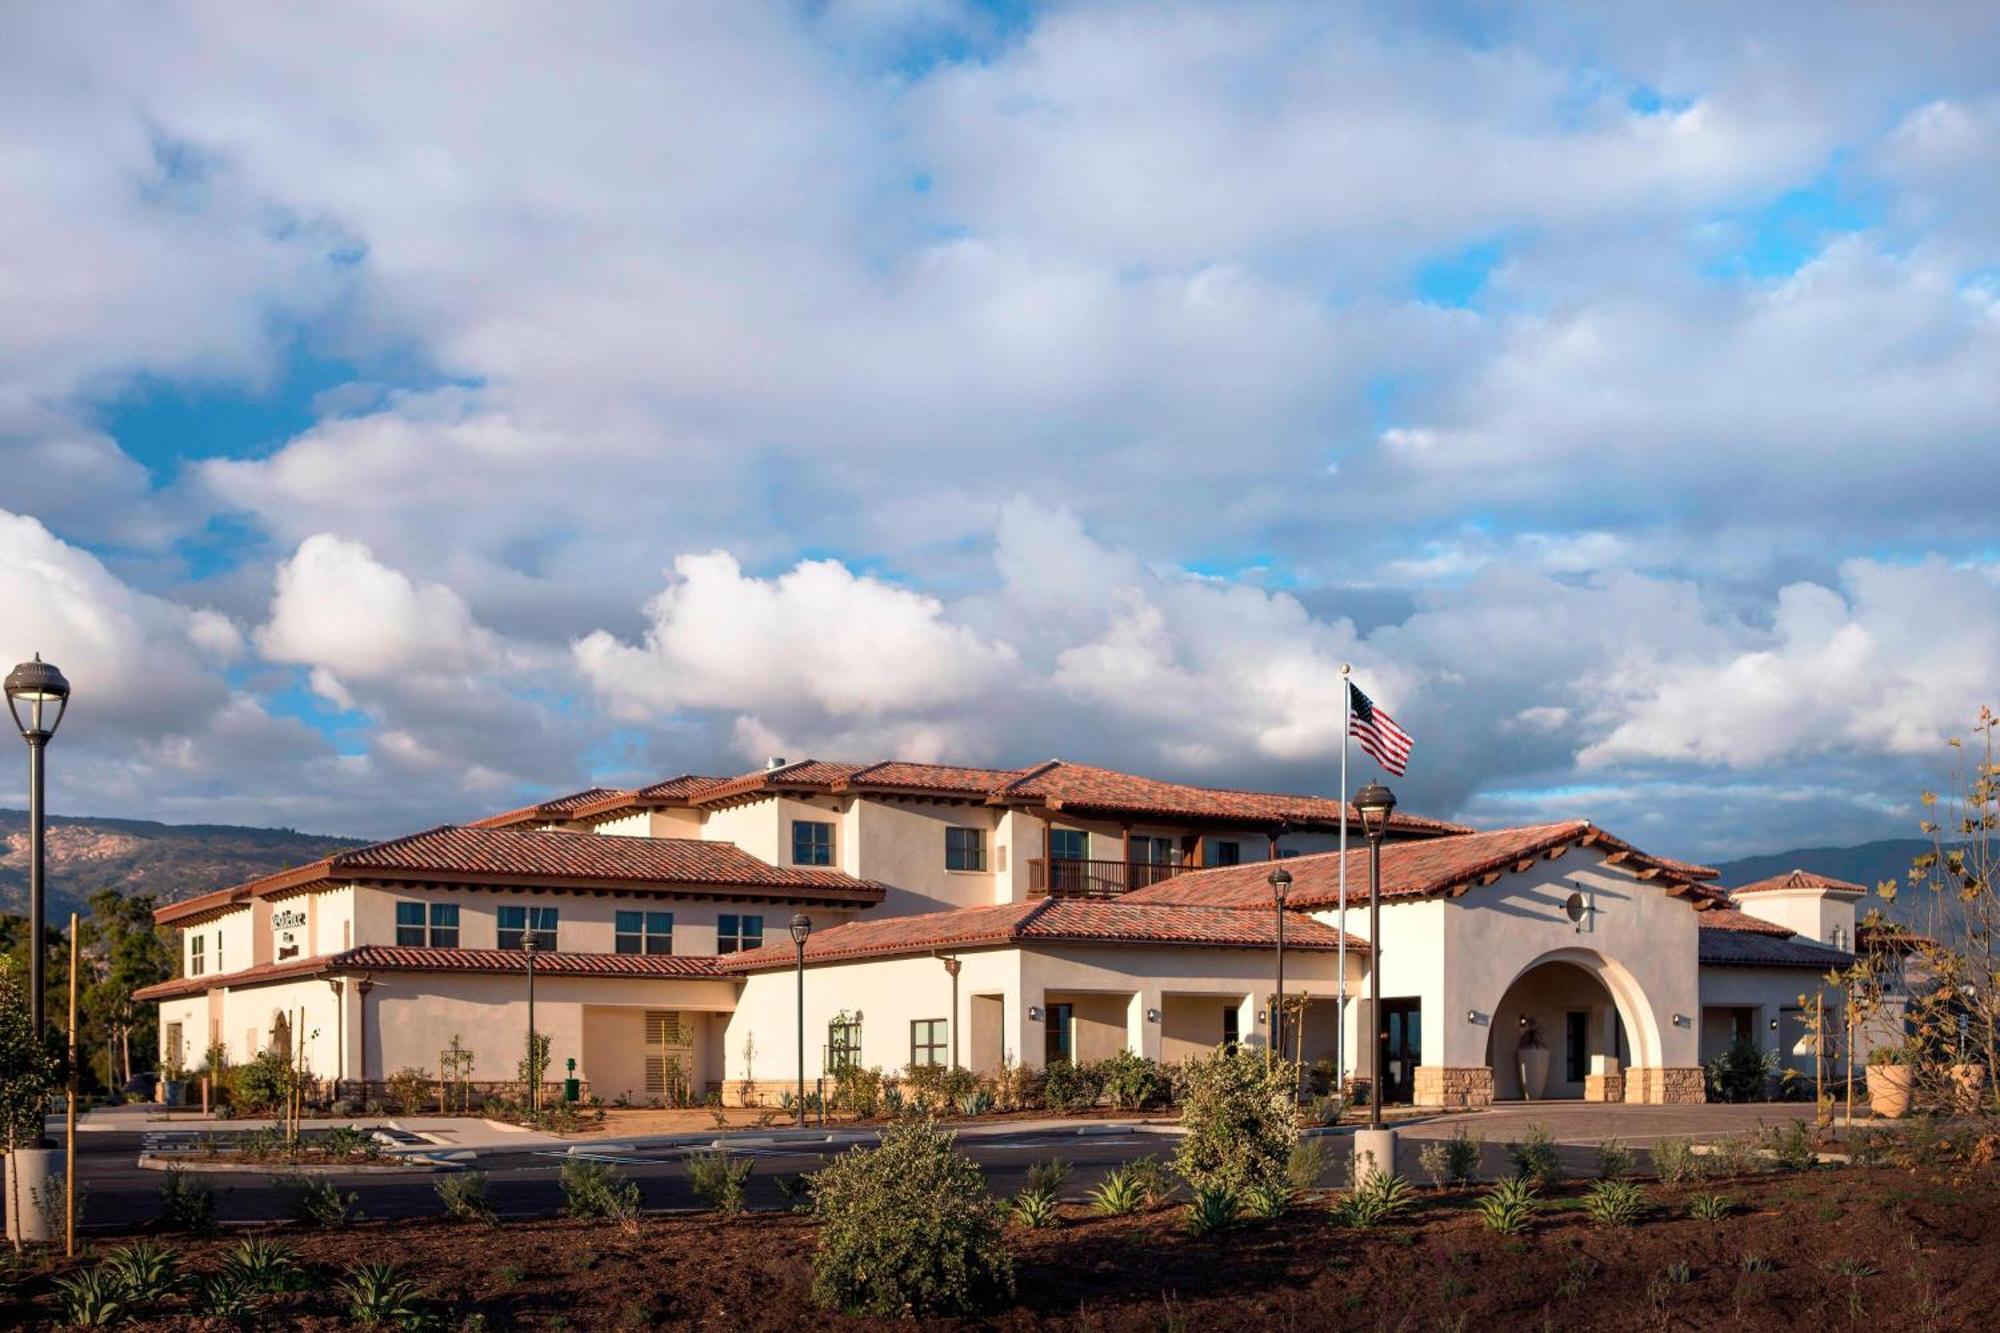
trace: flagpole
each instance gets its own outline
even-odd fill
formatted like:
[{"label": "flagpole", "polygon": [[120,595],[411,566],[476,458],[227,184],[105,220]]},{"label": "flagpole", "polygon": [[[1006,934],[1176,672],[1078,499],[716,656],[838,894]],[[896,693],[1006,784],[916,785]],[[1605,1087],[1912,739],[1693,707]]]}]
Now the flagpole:
[{"label": "flagpole", "polygon": [[1348,805],[1348,741],[1351,722],[1351,665],[1343,663],[1341,669],[1343,712],[1341,732],[1339,860],[1337,971],[1338,990],[1336,1036],[1337,1093],[1344,1092],[1347,1078],[1345,1028],[1347,1017],[1347,974],[1345,964],[1347,893]]}]

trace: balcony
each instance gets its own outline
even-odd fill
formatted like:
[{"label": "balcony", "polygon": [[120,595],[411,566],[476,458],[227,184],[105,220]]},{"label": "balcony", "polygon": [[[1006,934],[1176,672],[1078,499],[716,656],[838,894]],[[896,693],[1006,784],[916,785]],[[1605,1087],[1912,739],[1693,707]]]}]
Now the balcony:
[{"label": "balcony", "polygon": [[1180,864],[1111,860],[1094,860],[1063,858],[1048,860],[1034,858],[1029,861],[1031,897],[1103,899],[1113,898],[1201,867]]}]

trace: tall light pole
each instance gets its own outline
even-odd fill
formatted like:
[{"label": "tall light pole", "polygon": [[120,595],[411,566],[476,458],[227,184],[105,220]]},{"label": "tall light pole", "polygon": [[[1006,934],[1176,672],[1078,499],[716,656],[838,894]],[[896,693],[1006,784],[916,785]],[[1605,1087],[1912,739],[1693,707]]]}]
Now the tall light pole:
[{"label": "tall light pole", "polygon": [[945,957],[941,960],[951,980],[951,1006],[948,1027],[950,1038],[951,1069],[959,1068],[959,978],[962,961],[956,957]]},{"label": "tall light pole", "polygon": [[[1382,1130],[1381,1108],[1383,1099],[1382,1052],[1384,1037],[1380,1007],[1380,980],[1383,951],[1380,927],[1380,861],[1381,843],[1396,802],[1393,792],[1380,782],[1370,782],[1355,795],[1354,803],[1361,817],[1370,849],[1369,875],[1370,1023],[1373,1033],[1370,1060],[1370,1130]],[[1384,1169],[1393,1171],[1393,1164]]]},{"label": "tall light pole", "polygon": [[796,948],[797,1038],[797,1086],[796,1105],[797,1125],[803,1129],[805,1123],[805,1009],[804,1000],[805,954],[807,941],[812,929],[812,922],[804,913],[798,913],[790,920],[789,931]]},{"label": "tall light pole", "polygon": [[535,929],[535,909],[528,907],[526,925],[521,946],[526,958],[527,994],[527,1035],[526,1068],[530,1111],[538,1110],[540,1073],[536,1058],[537,1050],[535,1019],[535,959],[537,948]]},{"label": "tall light pole", "polygon": [[1274,901],[1276,934],[1276,990],[1272,1027],[1272,1042],[1279,1059],[1284,1059],[1284,953],[1286,905],[1292,882],[1292,875],[1281,867],[1273,869],[1267,877]]},{"label": "tall light pole", "polygon": [[[58,668],[42,661],[37,653],[32,661],[19,664],[5,678],[4,687],[12,717],[29,748],[29,812],[30,858],[29,871],[30,1003],[31,1027],[38,1043],[45,1032],[44,975],[45,862],[44,751],[66,711],[71,686]],[[50,717],[48,705],[55,705]]]}]

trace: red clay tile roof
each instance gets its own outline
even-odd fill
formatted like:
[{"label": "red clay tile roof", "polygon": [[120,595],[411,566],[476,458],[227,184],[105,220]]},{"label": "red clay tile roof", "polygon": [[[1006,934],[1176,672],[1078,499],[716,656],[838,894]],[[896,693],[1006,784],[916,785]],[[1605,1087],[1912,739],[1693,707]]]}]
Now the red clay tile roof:
[{"label": "red clay tile roof", "polygon": [[[1531,860],[1581,844],[1600,849],[1645,877],[1655,878],[1676,896],[1698,896],[1699,890],[1652,858],[1586,821],[1578,820],[1407,842],[1385,842],[1381,850],[1383,897],[1401,898],[1460,892],[1480,882],[1489,882]],[[1337,906],[1341,854],[1334,852],[1188,872],[1124,895],[1120,902],[1201,904],[1232,907],[1268,906],[1272,900],[1268,875],[1281,864],[1293,876],[1288,903],[1301,911]],[[1348,904],[1365,903],[1368,890],[1368,851],[1364,844],[1347,852]]]},{"label": "red clay tile roof", "polygon": [[308,865],[158,909],[154,919],[161,924],[179,923],[245,901],[327,881],[351,879],[454,884],[503,883],[569,888],[689,890],[813,902],[873,904],[882,901],[884,886],[828,869],[773,866],[727,842],[613,836],[579,832],[447,826],[337,854]]},{"label": "red clay tile roof", "polygon": [[1730,891],[1733,895],[1782,890],[1819,890],[1864,895],[1868,892],[1867,887],[1795,868],[1786,874],[1773,876],[1740,886]]},{"label": "red clay tile roof", "polygon": [[1798,968],[1825,972],[1847,966],[1852,960],[1852,955],[1793,937],[1784,938],[1756,931],[1725,929],[1703,929],[1697,933],[1699,963],[1706,965]]},{"label": "red clay tile roof", "polygon": [[562,821],[579,809],[616,794],[614,789],[594,787],[531,805],[487,816],[471,822],[467,827],[507,827],[524,824]]},{"label": "red clay tile roof", "polygon": [[[364,945],[331,955],[264,965],[235,972],[177,979],[136,990],[133,999],[145,1001],[174,998],[220,987],[238,988],[306,976],[400,971],[525,974],[526,958],[521,951],[490,949],[442,949]],[[568,952],[541,952],[534,955],[537,976],[578,977],[721,978],[716,956],[611,954]]]},{"label": "red clay tile roof", "polygon": [[931,791],[984,797],[1031,770],[1023,769],[999,769],[887,761],[859,769],[836,784],[836,790],[865,790],[882,789]]},{"label": "red clay tile roof", "polygon": [[[982,947],[1057,943],[1269,949],[1275,946],[1276,923],[1272,911],[1245,911],[1226,908],[1134,905],[1129,898],[1114,901],[1042,899],[910,916],[856,920],[810,935],[805,957],[812,963]],[[720,966],[725,973],[764,971],[796,965],[796,948],[789,941],[722,958]],[[1294,912],[1287,918],[1286,947],[1323,952],[1338,948],[1339,931]],[[1365,951],[1366,943],[1349,936],[1348,948]]]},{"label": "red clay tile roof", "polygon": [[1697,924],[1701,929],[1739,931],[1785,938],[1797,933],[1790,928],[1726,906],[1717,906],[1698,911]]},{"label": "red clay tile roof", "polygon": [[[995,798],[1007,801],[1038,801],[1053,809],[1087,814],[1134,815],[1193,822],[1216,820],[1325,829],[1339,824],[1341,802],[1325,797],[1235,790],[1168,782],[1082,764],[1054,761],[1031,770],[998,790]],[[1419,816],[1396,814],[1391,818],[1391,831],[1414,836],[1470,833],[1466,826]],[[1350,830],[1359,830],[1359,815],[1349,806]]]}]

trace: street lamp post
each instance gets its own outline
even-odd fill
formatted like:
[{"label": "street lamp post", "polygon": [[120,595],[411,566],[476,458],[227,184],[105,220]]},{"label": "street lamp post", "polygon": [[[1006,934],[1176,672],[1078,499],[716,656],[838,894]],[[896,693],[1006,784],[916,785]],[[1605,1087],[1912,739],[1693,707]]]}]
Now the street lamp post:
[{"label": "street lamp post", "polygon": [[1382,839],[1397,800],[1389,788],[1378,782],[1369,782],[1354,798],[1370,848],[1369,872],[1370,1022],[1373,1033],[1373,1046],[1370,1059],[1370,1130],[1382,1130],[1381,1106],[1383,1098],[1382,1051],[1384,1040],[1380,1007],[1380,980],[1383,951],[1380,927],[1380,856]]},{"label": "street lamp post", "polygon": [[805,954],[807,941],[812,929],[811,919],[802,913],[798,913],[790,920],[789,931],[796,948],[797,1044],[797,1090],[796,1105],[797,1125],[803,1129],[805,1123],[805,1009],[804,1000]]},{"label": "street lamp post", "polygon": [[540,1073],[536,1057],[537,1051],[535,1016],[535,960],[537,949],[535,930],[534,909],[530,908],[521,946],[526,958],[527,998],[527,1034],[526,1069],[530,1112],[538,1110]]},{"label": "street lamp post", "polygon": [[951,1066],[955,1071],[959,1066],[959,978],[962,961],[956,957],[946,957],[941,960],[951,980],[951,1003],[949,1023]]},{"label": "street lamp post", "polygon": [[[45,1032],[44,973],[45,864],[44,753],[66,710],[71,687],[59,669],[42,661],[37,653],[32,661],[19,664],[5,678],[4,687],[11,714],[29,748],[29,817],[30,851],[29,871],[30,941],[29,974],[31,1027],[38,1043]],[[49,704],[55,705],[52,718],[46,711]]]},{"label": "street lamp post", "polygon": [[1292,875],[1281,867],[1272,870],[1267,878],[1272,891],[1275,913],[1276,939],[1276,968],[1275,999],[1272,1023],[1272,1042],[1279,1059],[1284,1059],[1284,952],[1286,904],[1292,883]]}]

